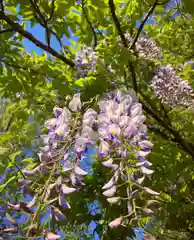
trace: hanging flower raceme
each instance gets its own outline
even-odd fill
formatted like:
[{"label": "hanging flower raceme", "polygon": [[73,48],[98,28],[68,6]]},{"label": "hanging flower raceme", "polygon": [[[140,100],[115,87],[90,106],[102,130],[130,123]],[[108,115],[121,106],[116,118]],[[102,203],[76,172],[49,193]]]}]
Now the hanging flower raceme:
[{"label": "hanging flower raceme", "polygon": [[96,66],[98,58],[97,54],[91,49],[93,48],[87,47],[83,47],[82,49],[77,52],[75,59],[75,63],[77,78],[82,78],[87,76],[88,72],[95,72],[96,70]]},{"label": "hanging flower raceme", "polygon": [[186,107],[193,108],[194,104],[193,97],[193,90],[192,88],[187,81],[181,79],[181,78],[173,69],[170,65],[165,66],[167,67],[159,67],[156,71],[156,73],[152,80],[151,86],[154,91],[159,98],[160,98],[162,102],[167,104],[172,107],[177,106],[182,106]]},{"label": "hanging flower raceme", "polygon": [[[24,188],[32,191],[29,192],[36,194],[37,189],[31,189],[31,186],[38,178],[44,174],[48,174],[51,177],[48,185],[43,186],[44,190],[41,197],[42,201],[49,201],[51,205],[51,217],[56,221],[62,221],[66,220],[66,217],[56,205],[65,210],[72,208],[68,202],[67,203],[66,197],[73,193],[78,191],[84,185],[83,180],[87,172],[80,167],[80,163],[84,157],[84,155],[87,151],[88,146],[95,143],[94,136],[93,126],[96,120],[97,114],[93,109],[88,109],[81,117],[80,113],[82,106],[79,92],[73,96],[73,97],[68,106],[63,108],[57,107],[53,108],[54,117],[45,122],[45,126],[48,130],[46,135],[43,136],[44,146],[40,148],[40,152],[38,153],[39,165],[32,169],[24,169],[23,172],[26,178],[24,179],[20,179],[20,185]],[[14,205],[20,207],[20,205]]]},{"label": "hanging flower raceme", "polygon": [[[146,133],[146,126],[144,125],[145,117],[143,113],[141,104],[139,104],[134,92],[126,94],[118,90],[105,95],[98,103],[99,109],[98,114],[94,109],[88,108],[83,114],[82,104],[79,93],[75,94],[69,103],[68,107],[61,108],[55,107],[53,111],[54,117],[45,122],[45,126],[48,130],[47,134],[43,136],[44,144],[39,153],[39,164],[35,168],[22,170],[27,179],[20,179],[20,183],[22,187],[35,195],[39,195],[40,189],[30,188],[40,176],[49,176],[49,182],[47,181],[43,187],[42,195],[35,198],[32,204],[36,204],[37,199],[43,199],[40,201],[49,202],[51,217],[56,221],[64,221],[67,219],[65,212],[72,208],[67,200],[68,196],[80,190],[84,185],[84,177],[88,173],[81,168],[80,164],[89,146],[97,148],[98,156],[102,161],[102,165],[111,170],[112,176],[110,180],[102,187],[103,193],[107,200],[111,204],[120,204],[124,197],[120,193],[120,187],[119,183],[126,188],[126,194],[125,198],[129,215],[133,212],[134,208],[131,204],[131,199],[137,197],[139,192],[155,195],[159,195],[154,191],[142,186],[145,177],[152,174],[154,170],[148,169],[152,164],[145,159],[150,152],[153,144],[148,140]],[[124,222],[125,217],[121,216],[110,223],[109,227],[117,227]],[[21,208],[21,204],[13,206]],[[133,189],[139,186],[138,189]]]},{"label": "hanging flower raceme", "polygon": [[[152,144],[148,139],[146,133],[147,127],[143,124],[146,118],[143,113],[142,106],[138,101],[134,93],[133,92],[126,94],[119,91],[114,91],[104,97],[99,103],[100,112],[97,118],[98,134],[100,142],[98,150],[99,159],[102,159],[102,165],[110,169],[113,173],[112,178],[102,187],[103,195],[107,197],[107,201],[111,204],[119,204],[123,198],[119,194],[119,188],[118,183],[121,181],[127,183],[127,202],[128,214],[131,214],[135,210],[131,205],[130,199],[136,196],[138,191],[145,192],[145,189],[141,186],[146,176],[152,174],[154,170],[148,169],[152,164],[145,159],[149,154],[152,148]],[[129,191],[129,184],[131,181],[131,185],[130,189],[134,189],[135,186],[139,185],[139,189],[134,191],[134,190]],[[124,218],[117,218],[120,220],[115,220],[116,223],[121,223]],[[114,227],[114,224],[110,225]]]},{"label": "hanging flower raceme", "polygon": [[[135,49],[139,57],[142,58],[150,60],[161,58],[162,54],[162,52],[160,48],[157,45],[155,41],[145,36],[138,38],[135,44]],[[131,46],[133,39],[129,33],[126,33],[125,36],[125,40],[126,38],[129,47]],[[122,45],[121,42],[120,45]],[[120,43],[120,40],[119,41]]]}]

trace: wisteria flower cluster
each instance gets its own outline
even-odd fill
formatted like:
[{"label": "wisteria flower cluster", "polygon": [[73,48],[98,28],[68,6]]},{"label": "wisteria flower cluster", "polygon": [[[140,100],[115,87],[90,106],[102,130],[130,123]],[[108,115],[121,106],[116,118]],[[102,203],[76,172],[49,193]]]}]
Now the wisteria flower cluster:
[{"label": "wisteria flower cluster", "polygon": [[[111,204],[119,204],[122,198],[119,193],[118,181],[126,182],[128,187],[130,181],[133,188],[136,184],[140,185],[144,182],[145,176],[153,173],[153,170],[149,169],[152,164],[146,160],[146,156],[148,156],[152,148],[152,144],[148,139],[146,132],[147,128],[143,123],[146,119],[143,113],[141,104],[138,101],[134,93],[125,94],[120,91],[115,91],[107,94],[103,100],[99,101],[100,112],[97,118],[98,128],[98,134],[100,141],[98,152],[99,158],[102,159],[102,165],[112,170],[113,174],[112,178],[102,187],[103,195],[107,197],[107,201]],[[128,214],[132,214],[133,210],[130,201],[134,194],[134,191],[129,191],[127,186],[127,193],[128,201],[127,199]],[[110,227],[114,227],[115,224],[121,224],[123,218],[119,217],[119,218],[110,223]],[[147,188],[140,187],[140,190],[155,195],[159,194]]]},{"label": "wisteria flower cluster", "polygon": [[[45,126],[48,130],[47,134],[43,136],[44,144],[39,153],[39,164],[35,168],[22,170],[26,178],[19,180],[22,187],[29,192],[35,178],[44,174],[48,174],[49,178],[40,194],[35,190],[35,195],[30,203],[22,202],[16,205],[10,204],[9,206],[15,211],[24,210],[32,214],[31,207],[35,205],[38,200],[44,202],[50,202],[51,216],[56,221],[63,221],[67,219],[64,212],[71,207],[67,200],[68,196],[80,190],[84,185],[84,177],[88,173],[79,166],[89,146],[97,149],[97,157],[101,160],[102,165],[110,169],[113,176],[102,188],[103,194],[107,199],[110,204],[118,204],[123,200],[119,193],[119,183],[122,182],[126,185],[126,195],[125,200],[127,199],[128,214],[132,214],[134,209],[131,203],[131,199],[136,196],[133,192],[145,192],[155,195],[159,194],[150,189],[142,186],[145,176],[153,173],[153,170],[149,169],[152,164],[145,159],[152,149],[152,144],[148,139],[146,132],[147,128],[144,124],[145,118],[141,106],[136,97],[134,92],[126,93],[117,90],[105,95],[98,103],[99,112],[89,108],[81,115],[80,111],[84,111],[82,108],[83,105],[80,99],[80,94],[76,93],[69,103],[68,107],[61,108],[55,107],[53,111],[55,117],[50,119],[45,122]],[[122,223],[125,217],[121,216],[109,224],[111,228]],[[139,189],[135,190],[137,185]],[[64,209],[63,213],[60,209]],[[52,236],[51,232],[48,236]]]},{"label": "wisteria flower cluster", "polygon": [[84,47],[76,53],[75,62],[76,72],[78,80],[80,78],[87,77],[88,72],[95,72],[96,70],[96,66],[98,58],[98,57],[95,51],[90,47]]},{"label": "wisteria flower cluster", "polygon": [[[143,36],[138,38],[135,44],[135,49],[139,57],[142,58],[150,60],[161,58],[162,54],[162,52],[160,48],[157,45],[155,41],[145,36]],[[127,41],[129,48],[132,43],[133,40],[130,34],[128,33],[127,33],[124,35]],[[120,44],[121,46],[121,43]]]},{"label": "wisteria flower cluster", "polygon": [[192,88],[187,81],[181,79],[181,78],[173,69],[170,65],[165,66],[167,67],[159,67],[156,71],[155,75],[152,79],[151,86],[154,91],[159,98],[160,98],[162,102],[167,104],[172,107],[179,106],[181,106],[193,108],[194,102],[192,97],[193,95],[193,90]]},{"label": "wisteria flower cluster", "polygon": [[[89,144],[95,143],[92,139],[93,135],[92,125],[98,114],[92,109],[88,109],[84,114],[81,120],[79,118],[82,105],[79,92],[73,96],[73,97],[68,106],[63,108],[55,107],[53,111],[55,117],[50,119],[45,122],[45,126],[48,130],[47,134],[43,136],[44,143],[44,147],[40,148],[40,152],[38,153],[39,159],[39,165],[32,169],[25,169],[22,171],[25,178],[19,180],[21,186],[25,192],[33,194],[33,191],[30,191],[31,185],[34,181],[34,178],[38,178],[42,174],[49,174],[51,180],[42,188],[44,189],[41,195],[41,199],[43,202],[47,201],[51,201],[51,216],[56,221],[62,221],[66,220],[66,216],[60,210],[56,205],[56,202],[63,210],[72,208],[68,202],[67,203],[66,197],[74,192],[78,191],[84,185],[83,178],[88,173],[80,167],[80,163],[83,158]],[[13,203],[9,205],[11,209],[17,211],[24,210],[29,213],[33,213],[31,207],[35,205],[39,196],[35,196],[33,199],[33,203],[25,203],[25,202],[14,205]],[[50,232],[48,236],[52,235]]]}]

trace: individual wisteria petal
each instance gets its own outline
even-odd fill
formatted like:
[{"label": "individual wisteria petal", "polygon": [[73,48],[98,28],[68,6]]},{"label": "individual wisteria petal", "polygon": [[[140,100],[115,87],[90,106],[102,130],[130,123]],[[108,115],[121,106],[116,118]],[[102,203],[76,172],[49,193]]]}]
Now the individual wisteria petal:
[{"label": "individual wisteria petal", "polygon": [[154,213],[154,211],[148,208],[143,208],[143,212],[149,215]]},{"label": "individual wisteria petal", "polygon": [[66,135],[67,137],[68,131],[69,133],[69,128],[67,124],[65,123],[63,124],[62,124],[59,126],[58,127],[55,131],[58,136],[64,138]]},{"label": "individual wisteria petal", "polygon": [[121,201],[121,197],[110,197],[112,198],[107,198],[107,201],[111,204],[117,204]]},{"label": "individual wisteria petal", "polygon": [[34,206],[37,200],[37,196],[34,196],[30,202],[28,202],[27,207],[30,208]]},{"label": "individual wisteria petal", "polygon": [[138,182],[136,183],[141,185],[144,181],[145,179],[145,176],[142,177],[138,179],[137,180],[136,182]]},{"label": "individual wisteria petal", "polygon": [[69,108],[74,112],[76,112],[80,110],[81,110],[82,104],[81,105],[80,93],[76,93],[76,95],[75,93],[72,99],[69,104]]},{"label": "individual wisteria petal", "polygon": [[143,166],[141,166],[140,169],[142,173],[146,175],[150,175],[154,173],[154,171],[147,168]]},{"label": "individual wisteria petal", "polygon": [[102,162],[102,165],[106,167],[111,168],[114,170],[116,170],[120,167],[119,166],[118,164],[113,164],[113,159],[109,159],[109,160]]},{"label": "individual wisteria petal", "polygon": [[148,200],[146,206],[150,206],[156,203],[159,203],[159,201],[152,199],[150,200]]},{"label": "individual wisteria petal", "polygon": [[56,118],[57,118],[62,114],[63,110],[62,108],[58,107],[54,107],[53,112]]},{"label": "individual wisteria petal", "polygon": [[125,128],[130,122],[130,117],[125,115],[124,116],[120,116],[119,121],[119,125],[121,128]]},{"label": "individual wisteria petal", "polygon": [[69,209],[71,208],[70,204],[67,202],[63,194],[61,192],[59,195],[59,205],[64,208]]},{"label": "individual wisteria petal", "polygon": [[74,169],[74,170],[76,174],[81,175],[83,176],[89,174],[87,172],[82,169],[78,166],[76,165]]},{"label": "individual wisteria petal", "polygon": [[115,194],[117,189],[115,185],[114,186],[107,190],[103,192],[103,196],[104,195],[108,197],[113,197]]},{"label": "individual wisteria petal", "polygon": [[145,187],[143,188],[144,192],[148,193],[152,195],[157,195],[158,196],[161,194],[147,187]]},{"label": "individual wisteria petal", "polygon": [[65,107],[64,107],[61,114],[60,114],[58,118],[57,123],[59,125],[66,123],[66,124],[69,123],[70,119],[71,121],[71,112]]},{"label": "individual wisteria petal", "polygon": [[108,130],[106,126],[102,126],[98,128],[98,135],[100,139],[105,140],[109,139],[108,132]]},{"label": "individual wisteria petal", "polygon": [[122,223],[124,219],[122,218],[124,217],[120,217],[110,222],[108,225],[110,228],[115,228],[119,227]]},{"label": "individual wisteria petal", "polygon": [[46,239],[49,240],[56,240],[61,238],[61,236],[57,234],[55,234],[51,232],[46,232],[45,235]]},{"label": "individual wisteria petal", "polygon": [[135,167],[136,166],[137,167],[143,166],[147,167],[152,166],[152,162],[151,164],[149,161],[143,161],[136,163]]},{"label": "individual wisteria petal", "polygon": [[56,118],[51,118],[53,119],[50,119],[44,122],[46,123],[44,124],[46,128],[50,130],[54,129],[57,123],[57,122]]},{"label": "individual wisteria petal", "polygon": [[131,214],[133,212],[133,208],[131,203],[128,199],[127,204],[128,214]]},{"label": "individual wisteria petal", "polygon": [[71,182],[74,187],[79,188],[80,188],[80,187],[85,185],[82,181],[83,179],[84,178],[76,174],[72,173],[70,175]]},{"label": "individual wisteria petal", "polygon": [[116,181],[118,180],[118,176],[113,176],[102,188],[103,190],[108,189],[115,185]]},{"label": "individual wisteria petal", "polygon": [[13,209],[11,210],[19,211],[21,209],[20,204],[16,204],[16,205],[9,203],[8,204],[9,208]]},{"label": "individual wisteria petal", "polygon": [[72,188],[67,186],[64,184],[62,184],[61,189],[61,190],[63,193],[63,194],[67,195],[76,191],[76,188]]},{"label": "individual wisteria petal", "polygon": [[27,169],[22,171],[25,176],[33,176],[37,173],[39,172],[40,168],[40,166],[37,166],[37,167],[31,170],[27,170]]},{"label": "individual wisteria petal", "polygon": [[81,136],[77,138],[75,142],[75,151],[79,153],[85,151],[87,145],[88,139],[84,137]]},{"label": "individual wisteria petal", "polygon": [[108,125],[108,133],[112,136],[119,136],[121,132],[120,128],[117,124],[113,123],[112,123]]},{"label": "individual wisteria petal", "polygon": [[38,153],[38,156],[41,162],[48,162],[48,161],[50,158],[51,157],[47,154],[42,153]]},{"label": "individual wisteria petal", "polygon": [[109,145],[106,141],[102,140],[100,143],[99,148],[98,150],[99,154],[102,158],[108,155],[109,151],[110,150]]},{"label": "individual wisteria petal", "polygon": [[138,115],[142,114],[142,104],[138,103],[134,103],[136,104],[133,104],[130,110],[130,116],[132,117],[136,117],[134,116]]},{"label": "individual wisteria petal", "polygon": [[23,179],[18,179],[19,184],[21,184],[23,186],[31,184],[33,182],[31,180]]},{"label": "individual wisteria petal", "polygon": [[56,207],[52,207],[51,212],[53,218],[57,221],[63,221],[67,220],[66,216],[57,208]]},{"label": "individual wisteria petal", "polygon": [[86,126],[88,126],[92,127],[97,117],[97,112],[90,108],[84,113],[82,123],[83,127]]},{"label": "individual wisteria petal", "polygon": [[87,138],[88,138],[88,142],[92,143],[95,139],[95,133],[92,128],[88,126],[84,126],[81,133],[82,137]]},{"label": "individual wisteria petal", "polygon": [[139,146],[142,150],[147,151],[151,150],[153,146],[153,144],[151,142],[147,140],[144,140],[139,142]]}]

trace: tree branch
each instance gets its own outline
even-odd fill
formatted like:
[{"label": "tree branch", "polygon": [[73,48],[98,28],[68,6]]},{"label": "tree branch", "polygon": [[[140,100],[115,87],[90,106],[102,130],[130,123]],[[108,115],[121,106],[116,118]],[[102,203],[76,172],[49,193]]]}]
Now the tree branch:
[{"label": "tree branch", "polygon": [[146,23],[148,19],[154,11],[157,5],[158,0],[155,0],[155,1],[152,6],[149,10],[145,17],[141,23],[137,32],[131,44],[130,49],[133,49],[135,47],[135,43],[136,43],[140,34],[143,29],[143,28]]},{"label": "tree branch", "polygon": [[[35,17],[40,24],[45,28],[46,34],[46,40],[49,47],[50,45],[50,31],[48,27],[48,24],[46,20],[44,15],[43,15],[35,1],[36,0],[32,1],[34,0],[29,0],[34,12],[35,16]],[[40,16],[40,20],[39,18]],[[43,20],[43,24],[42,22]]]},{"label": "tree branch", "polygon": [[94,49],[97,45],[97,36],[95,31],[92,25],[92,24],[89,19],[85,8],[85,2],[82,0],[81,0],[81,4],[83,13],[86,20],[89,26],[90,27],[93,34],[94,40]]},{"label": "tree branch", "polygon": [[[124,47],[128,49],[128,46],[127,41],[123,32],[121,28],[121,26],[116,14],[115,9],[114,1],[113,0],[109,0],[109,5],[111,12],[111,13],[115,26],[116,27],[122,42],[124,46]],[[134,85],[134,89],[137,93],[138,86],[137,88],[137,81],[135,71],[133,65],[131,61],[128,61],[128,67],[132,75],[133,85]]]},{"label": "tree branch", "polygon": [[52,0],[52,4],[51,2],[52,7],[50,15],[48,19],[47,20],[48,23],[52,18],[54,14],[55,8],[55,0]]},{"label": "tree branch", "polygon": [[[146,99],[146,103],[140,99],[141,104],[142,102],[143,108],[147,113],[148,115],[149,113],[152,117],[154,119],[171,134],[174,136],[175,140],[184,150],[186,152],[193,157],[194,157],[194,151],[191,147],[191,145],[186,142],[180,135],[179,132],[178,132],[166,123],[167,122],[154,111],[153,108],[152,104],[149,102],[148,102],[148,99]],[[146,97],[142,94],[141,92],[142,96]]]},{"label": "tree branch", "polygon": [[19,69],[27,71],[31,70],[30,71],[36,74],[39,74],[44,76],[47,77],[47,75],[45,73],[37,71],[33,69],[26,67],[22,67],[24,66],[17,65],[13,63],[8,62],[0,57],[0,62],[3,62],[4,64],[13,68]]},{"label": "tree branch", "polygon": [[118,31],[120,37],[123,43],[124,47],[128,48],[128,45],[124,35],[122,31],[121,26],[116,14],[114,2],[113,0],[109,0],[109,5],[112,17],[115,25]]},{"label": "tree branch", "polygon": [[0,14],[0,19],[4,20],[11,26],[13,30],[19,33],[24,37],[35,44],[38,47],[44,50],[49,53],[53,56],[59,59],[68,65],[73,68],[75,66],[74,62],[68,59],[64,56],[60,54],[51,47],[48,46],[43,43],[36,38],[30,33],[22,28],[19,24],[13,21],[1,11]]}]

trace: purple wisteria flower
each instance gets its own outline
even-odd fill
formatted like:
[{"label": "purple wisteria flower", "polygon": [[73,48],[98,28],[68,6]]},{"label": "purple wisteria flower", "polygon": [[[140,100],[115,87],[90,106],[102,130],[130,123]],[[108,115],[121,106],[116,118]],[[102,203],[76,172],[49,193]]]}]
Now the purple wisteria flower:
[{"label": "purple wisteria flower", "polygon": [[[117,185],[118,181],[128,182],[127,187],[130,181],[131,181],[138,185],[142,184],[146,176],[152,174],[154,171],[148,168],[152,165],[146,158],[150,153],[153,145],[148,139],[146,132],[147,128],[144,122],[146,118],[143,113],[142,106],[138,101],[134,92],[124,93],[119,90],[117,90],[103,96],[105,97],[98,102],[100,112],[97,117],[97,130],[100,143],[99,142],[98,152],[99,158],[103,160],[102,165],[113,171],[113,176],[102,188],[103,194],[107,199],[110,204],[120,204],[121,199],[119,195],[119,188]],[[128,214],[131,214],[133,211],[130,199],[135,198],[139,196],[139,190],[136,189],[132,192],[127,194],[128,198],[127,204]],[[147,188],[142,188],[141,191],[148,193]],[[120,223],[120,217],[119,220],[115,219],[116,225]],[[137,170],[134,172],[130,172],[132,168]],[[130,174],[130,179],[127,178]],[[150,189],[150,194],[153,192]],[[114,225],[114,220],[111,224]]]},{"label": "purple wisteria flower", "polygon": [[170,65],[165,66],[167,67],[159,67],[156,71],[156,73],[152,80],[151,86],[155,93],[161,100],[162,102],[167,104],[172,107],[179,106],[193,108],[194,104],[193,97],[193,90],[192,88],[187,81],[183,81],[180,76],[176,73]]},{"label": "purple wisteria flower", "polygon": [[75,58],[75,62],[77,78],[82,78],[87,76],[88,72],[95,72],[96,70],[96,66],[98,58],[97,54],[91,49],[93,48],[87,47],[86,46],[84,47],[78,51]]},{"label": "purple wisteria flower", "polygon": [[[158,59],[161,58],[162,54],[162,52],[160,48],[157,45],[155,41],[151,39],[146,36],[143,36],[138,38],[135,44],[135,49],[139,57],[142,58],[150,60]],[[125,40],[126,38],[129,48],[132,43],[133,39],[131,35],[128,33],[125,34]],[[122,46],[120,39],[119,40],[119,45]]]}]

